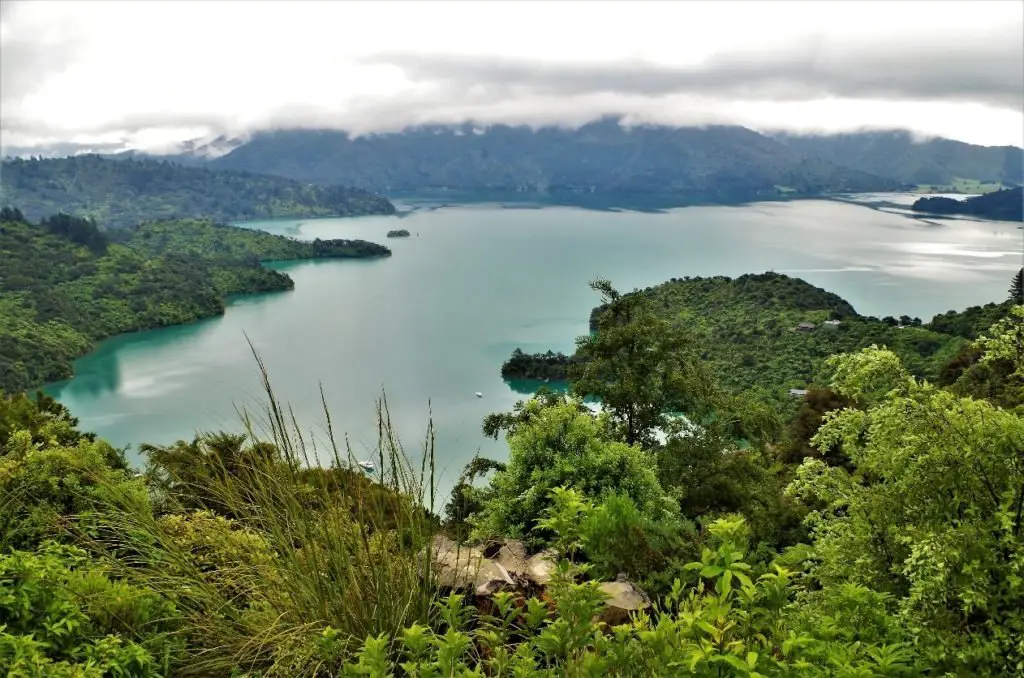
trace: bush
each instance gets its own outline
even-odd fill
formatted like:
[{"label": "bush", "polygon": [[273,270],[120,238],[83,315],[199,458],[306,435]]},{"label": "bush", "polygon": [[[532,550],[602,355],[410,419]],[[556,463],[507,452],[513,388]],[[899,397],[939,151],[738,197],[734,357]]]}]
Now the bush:
[{"label": "bush", "polygon": [[495,473],[483,511],[474,521],[476,537],[505,536],[523,538],[535,546],[547,542],[544,531],[535,529],[550,504],[550,491],[559,486],[571,487],[590,499],[599,500],[614,493],[628,495],[640,513],[651,521],[675,520],[679,509],[663,491],[657,477],[653,459],[637,447],[614,441],[607,426],[573,400],[552,403],[535,399],[524,404],[524,420],[507,436],[510,452],[507,467]]}]

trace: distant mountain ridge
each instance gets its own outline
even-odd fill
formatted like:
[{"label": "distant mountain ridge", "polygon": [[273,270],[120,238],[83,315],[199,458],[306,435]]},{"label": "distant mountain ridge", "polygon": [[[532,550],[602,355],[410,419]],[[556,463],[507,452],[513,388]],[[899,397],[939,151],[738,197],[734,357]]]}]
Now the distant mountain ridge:
[{"label": "distant mountain ridge", "polygon": [[687,202],[730,202],[778,196],[811,196],[825,193],[887,191],[907,188],[898,181],[799,153],[779,141],[745,128],[732,126],[688,127],[643,126],[627,128],[614,119],[604,119],[575,129],[497,125],[481,128],[468,125],[414,127],[401,132],[354,136],[335,130],[285,130],[257,133],[248,142],[209,163],[211,167],[274,174],[316,184],[339,183],[385,193],[425,190],[509,191],[531,194],[580,193],[670,195]]},{"label": "distant mountain ridge", "polygon": [[830,135],[764,134],[738,126],[676,127],[650,125],[627,127],[614,118],[605,118],[577,128],[458,124],[415,126],[402,131],[355,136],[340,130],[283,129],[236,137],[221,136],[192,140],[166,156],[132,150],[103,156],[110,159],[168,161],[189,167],[250,172],[287,178],[306,184],[352,186],[372,192],[395,195],[436,192],[467,195],[520,196],[527,199],[591,201],[615,206],[655,200],[662,205],[715,204],[845,193],[902,191],[923,188],[925,192],[982,192],[1024,184],[1024,150],[1012,146],[984,147],[947,139],[918,140],[909,131],[870,131]]},{"label": "distant mountain ridge", "polygon": [[59,212],[94,218],[103,226],[113,228],[131,226],[144,221],[198,217],[208,217],[220,221],[285,217],[346,216],[395,213],[395,207],[386,199],[369,191],[341,186],[312,186],[291,179],[243,172],[214,170],[208,166],[192,167],[166,161],[128,159],[116,162],[93,154],[58,159],[6,160],[0,166],[0,206],[17,207],[31,221]]},{"label": "distant mountain ridge", "polygon": [[938,185],[954,183],[958,179],[970,179],[985,183],[1000,183],[1011,187],[1024,184],[1024,149],[1011,146],[984,147],[944,138],[916,140],[910,132],[902,130],[848,133],[831,135],[799,135],[788,133],[775,134],[773,138],[806,157],[817,157],[840,165],[917,185]]}]

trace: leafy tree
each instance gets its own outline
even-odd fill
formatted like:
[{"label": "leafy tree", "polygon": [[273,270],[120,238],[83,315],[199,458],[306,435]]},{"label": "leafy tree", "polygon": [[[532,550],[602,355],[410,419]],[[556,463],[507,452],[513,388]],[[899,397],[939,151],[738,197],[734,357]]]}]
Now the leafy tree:
[{"label": "leafy tree", "polygon": [[1009,291],[1008,301],[1015,304],[1024,304],[1024,267],[1023,267],[1017,271],[1017,272],[1012,279]]},{"label": "leafy tree", "polygon": [[840,444],[852,463],[853,471],[828,466],[819,459],[806,459],[789,491],[815,507],[808,519],[814,539],[813,575],[826,592],[847,585],[861,586],[887,597],[895,613],[907,621],[935,671],[966,671],[974,675],[1011,675],[1024,667],[1024,649],[1018,641],[1024,634],[1024,582],[1017,573],[1024,562],[1024,418],[987,402],[959,396],[910,377],[893,353],[875,347],[829,360],[835,371],[831,389],[862,407],[829,413],[812,443],[823,451]]},{"label": "leafy tree", "polygon": [[625,442],[651,448],[656,442],[655,430],[669,425],[668,412],[701,413],[705,411],[713,390],[710,379],[700,367],[693,336],[682,328],[655,315],[641,296],[621,295],[605,280],[597,279],[590,286],[602,295],[603,308],[597,315],[595,333],[577,339],[577,361],[569,366],[569,378],[572,392],[580,398],[598,398]]},{"label": "leafy tree", "polygon": [[549,505],[551,489],[563,486],[572,487],[587,497],[598,499],[616,493],[627,494],[642,514],[654,520],[673,520],[679,510],[660,487],[653,459],[636,447],[614,440],[601,418],[581,409],[580,403],[571,401],[556,403],[535,399],[525,402],[520,413],[526,416],[508,433],[509,459],[505,469],[495,472],[483,510],[473,521],[476,526],[475,534],[484,538],[498,535],[542,539],[542,534],[533,532]]}]

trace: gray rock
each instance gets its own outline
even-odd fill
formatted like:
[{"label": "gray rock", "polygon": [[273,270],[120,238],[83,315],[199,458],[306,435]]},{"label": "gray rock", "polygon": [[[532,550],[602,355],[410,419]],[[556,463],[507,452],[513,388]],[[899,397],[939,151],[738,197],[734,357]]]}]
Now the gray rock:
[{"label": "gray rock", "polygon": [[616,581],[601,583],[600,590],[608,596],[599,619],[611,626],[622,624],[628,622],[632,614],[650,607],[651,602],[648,596],[631,582],[625,580],[620,576]]}]

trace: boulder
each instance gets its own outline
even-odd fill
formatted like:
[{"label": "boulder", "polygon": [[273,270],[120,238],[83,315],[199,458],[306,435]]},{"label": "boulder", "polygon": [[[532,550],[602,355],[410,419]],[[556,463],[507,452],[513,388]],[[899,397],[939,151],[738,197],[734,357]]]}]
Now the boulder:
[{"label": "boulder", "polygon": [[600,620],[611,626],[627,623],[633,614],[650,607],[651,602],[648,596],[621,575],[616,581],[602,583],[599,588],[608,597],[605,602],[600,616]]},{"label": "boulder", "polygon": [[491,595],[506,586],[514,586],[515,583],[507,570],[498,563],[485,557],[482,548],[461,545],[442,535],[437,535],[430,546],[432,569],[437,585],[443,588],[471,592],[477,595]]},{"label": "boulder", "polygon": [[[486,607],[491,596],[502,590],[514,591],[526,598],[541,595],[556,571],[557,551],[550,549],[529,556],[523,542],[516,540],[493,541],[481,546],[461,545],[443,535],[436,535],[429,548],[432,570],[437,586],[443,589],[454,590],[476,596],[477,604]],[[632,614],[652,606],[649,597],[621,574],[615,581],[601,583],[600,589],[607,597],[599,619],[612,626],[628,622]]]}]

